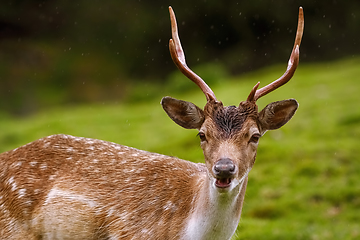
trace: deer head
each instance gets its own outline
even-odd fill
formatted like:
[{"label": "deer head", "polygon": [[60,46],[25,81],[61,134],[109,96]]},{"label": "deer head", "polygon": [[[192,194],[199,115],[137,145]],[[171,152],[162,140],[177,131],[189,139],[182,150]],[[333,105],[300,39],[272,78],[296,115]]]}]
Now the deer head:
[{"label": "deer head", "polygon": [[268,130],[278,129],[291,119],[298,107],[297,101],[292,99],[275,102],[269,104],[259,112],[256,102],[259,98],[267,94],[286,83],[291,79],[297,67],[299,60],[299,48],[301,41],[304,26],[303,11],[300,6],[299,13],[298,24],[295,42],[288,64],[287,70],[281,77],[265,87],[258,89],[259,83],[257,83],[251,91],[246,101],[242,101],[238,106],[223,106],[222,102],[217,100],[213,92],[206,83],[187,66],[184,53],[180,42],[175,15],[171,7],[169,7],[172,31],[172,39],[170,39],[169,45],[171,56],[175,64],[184,75],[197,84],[206,96],[207,102],[203,110],[190,102],[179,100],[169,97],[164,97],[161,102],[164,109],[170,118],[179,125],[187,129],[197,129],[204,155],[206,164],[209,174],[214,186],[219,190],[223,191],[232,189],[241,183],[247,176],[255,161],[259,139]]}]

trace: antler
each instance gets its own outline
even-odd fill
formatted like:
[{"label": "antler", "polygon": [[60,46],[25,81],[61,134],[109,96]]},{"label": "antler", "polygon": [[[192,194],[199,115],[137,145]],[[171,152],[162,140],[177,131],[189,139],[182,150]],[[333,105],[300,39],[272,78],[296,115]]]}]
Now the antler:
[{"label": "antler", "polygon": [[206,97],[208,102],[212,100],[213,100],[217,101],[215,95],[208,85],[196,74],[187,66],[185,59],[185,57],[178,34],[176,19],[174,12],[170,6],[169,5],[170,19],[171,19],[172,37],[169,42],[169,47],[171,56],[175,64],[182,73],[192,81],[199,86],[201,90],[202,90]]},{"label": "antler", "polygon": [[261,97],[267,94],[283,85],[289,81],[292,77],[293,76],[298,65],[299,59],[299,46],[300,46],[303,33],[304,25],[304,18],[303,9],[301,6],[299,9],[299,13],[297,31],[294,46],[289,60],[287,69],[285,73],[278,79],[266,86],[258,90],[257,89],[259,85],[259,83],[256,84],[250,93],[247,99],[247,101],[251,101],[255,102]]}]

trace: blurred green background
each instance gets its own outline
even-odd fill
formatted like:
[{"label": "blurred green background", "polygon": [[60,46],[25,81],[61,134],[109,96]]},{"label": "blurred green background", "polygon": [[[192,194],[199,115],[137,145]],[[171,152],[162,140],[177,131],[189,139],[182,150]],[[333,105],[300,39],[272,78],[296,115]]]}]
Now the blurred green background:
[{"label": "blurred green background", "polygon": [[195,130],[183,130],[169,119],[159,104],[161,97],[168,95],[193,102],[202,107],[206,100],[200,90],[191,82],[180,74],[172,62],[167,48],[170,35],[169,4],[174,8],[178,20],[180,36],[187,58],[188,65],[206,81],[225,105],[235,105],[246,98],[253,85],[259,81],[262,87],[279,77],[285,70],[295,36],[299,6],[303,6],[305,15],[305,29],[300,52],[300,64],[294,77],[288,84],[258,101],[260,109],[272,101],[295,97],[300,103],[299,110],[291,121],[279,130],[268,132],[261,140],[256,164],[251,172],[240,224],[234,239],[360,239],[360,143],[360,78],[360,4],[358,0],[342,1],[291,1],[287,0],[219,1],[121,1],[17,0],[9,1],[5,0],[0,2],[0,153],[47,135],[61,133],[102,139],[199,162],[204,161]]}]

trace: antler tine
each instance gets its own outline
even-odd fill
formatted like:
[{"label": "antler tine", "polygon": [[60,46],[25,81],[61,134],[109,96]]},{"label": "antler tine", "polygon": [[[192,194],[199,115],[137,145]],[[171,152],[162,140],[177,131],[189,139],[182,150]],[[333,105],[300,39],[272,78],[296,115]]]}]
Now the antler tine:
[{"label": "antler tine", "polygon": [[[289,60],[287,69],[285,73],[278,79],[266,86],[258,90],[256,90],[258,83],[255,87],[254,87],[249,96],[247,100],[256,102],[259,98],[269,93],[278,88],[286,83],[291,79],[294,74],[299,62],[299,46],[300,46],[303,33],[304,25],[304,18],[303,9],[301,6],[299,9],[299,13],[297,31],[294,46]],[[255,94],[253,92],[255,88],[256,91]]]},{"label": "antler tine", "polygon": [[201,90],[202,90],[206,97],[208,102],[212,100],[213,100],[217,101],[214,93],[206,83],[196,74],[187,66],[185,59],[184,51],[183,51],[179,37],[178,32],[175,14],[171,7],[172,6],[169,6],[170,18],[171,19],[172,37],[169,42],[169,47],[171,56],[175,64],[182,73],[192,81],[199,86]]}]

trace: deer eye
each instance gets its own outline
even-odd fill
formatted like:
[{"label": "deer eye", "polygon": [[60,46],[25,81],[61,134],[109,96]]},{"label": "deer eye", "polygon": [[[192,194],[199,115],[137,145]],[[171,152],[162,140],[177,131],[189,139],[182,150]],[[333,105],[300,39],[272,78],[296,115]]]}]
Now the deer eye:
[{"label": "deer eye", "polygon": [[201,141],[206,141],[206,138],[205,133],[201,132],[200,132],[196,135],[198,135]]},{"label": "deer eye", "polygon": [[257,133],[256,133],[252,135],[249,141],[250,142],[254,143],[258,143],[259,139],[260,139],[261,135]]}]

